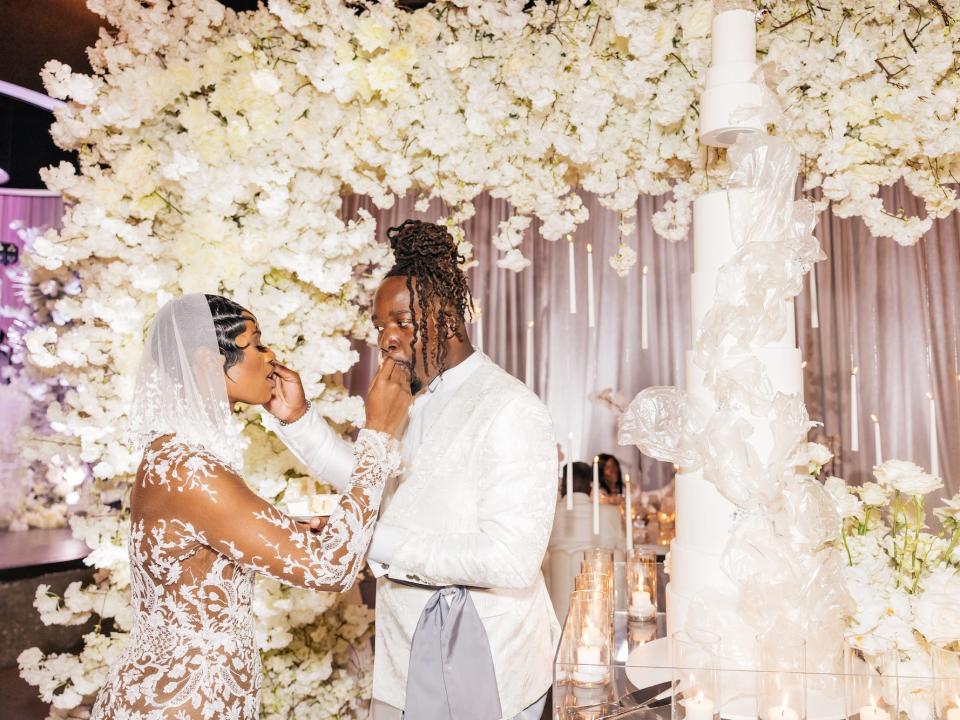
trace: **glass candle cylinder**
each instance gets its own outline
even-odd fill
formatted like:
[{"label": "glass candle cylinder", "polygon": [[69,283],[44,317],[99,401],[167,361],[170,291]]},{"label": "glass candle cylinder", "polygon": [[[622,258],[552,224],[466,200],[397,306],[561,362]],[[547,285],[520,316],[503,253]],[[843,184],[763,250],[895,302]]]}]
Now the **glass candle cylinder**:
[{"label": "glass candle cylinder", "polygon": [[599,687],[607,685],[610,681],[612,657],[612,641],[609,618],[612,614],[611,597],[602,590],[571,592],[568,620],[573,644],[572,658],[573,662],[570,677],[574,685],[581,687]]},{"label": "glass candle cylinder", "polygon": [[935,717],[939,720],[960,720],[960,641],[948,641],[946,642],[935,642],[932,647],[933,680],[935,709]]},{"label": "glass candle cylinder", "polygon": [[854,638],[844,638],[844,691],[847,717],[858,715],[860,720],[895,720],[898,716],[898,656],[896,648],[891,645],[885,645],[867,648],[861,647]]},{"label": "glass candle cylinder", "polygon": [[614,555],[613,550],[598,548],[593,548],[585,551],[583,560],[581,564],[581,572],[586,573],[601,573],[613,575]]},{"label": "glass candle cylinder", "polygon": [[757,712],[760,720],[805,720],[807,716],[806,660],[806,645],[803,640],[786,638],[775,631],[771,631],[757,638],[758,681]]},{"label": "glass candle cylinder", "polygon": [[719,716],[720,689],[719,684],[719,668],[720,636],[706,631],[692,630],[676,633],[671,636],[672,671],[675,690],[671,703],[672,720],[716,720]]},{"label": "glass candle cylinder", "polygon": [[613,592],[613,575],[605,573],[579,573],[574,580],[574,590],[599,590],[608,593],[612,600]]},{"label": "glass candle cylinder", "polygon": [[656,555],[634,550],[627,553],[626,579],[627,583],[627,608],[628,616],[631,620],[646,621],[655,619],[657,611],[656,603],[657,595],[657,572]]}]

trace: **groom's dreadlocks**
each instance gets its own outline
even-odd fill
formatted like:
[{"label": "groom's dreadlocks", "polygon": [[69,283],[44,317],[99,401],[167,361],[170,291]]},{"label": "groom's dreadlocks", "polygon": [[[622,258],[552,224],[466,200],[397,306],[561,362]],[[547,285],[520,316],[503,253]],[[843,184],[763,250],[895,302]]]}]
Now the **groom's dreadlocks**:
[{"label": "groom's dreadlocks", "polygon": [[407,220],[398,227],[388,229],[387,235],[395,256],[395,263],[386,277],[405,276],[410,299],[411,314],[415,317],[413,277],[417,280],[416,296],[419,304],[421,321],[414,326],[414,344],[422,334],[422,354],[425,370],[428,366],[429,327],[428,312],[432,309],[435,314],[436,328],[439,336],[434,353],[436,364],[441,371],[445,369],[446,343],[442,341],[451,333],[463,341],[459,328],[460,321],[465,321],[468,312],[472,314],[472,299],[465,275],[459,266],[464,262],[450,233],[444,226],[417,220]]}]

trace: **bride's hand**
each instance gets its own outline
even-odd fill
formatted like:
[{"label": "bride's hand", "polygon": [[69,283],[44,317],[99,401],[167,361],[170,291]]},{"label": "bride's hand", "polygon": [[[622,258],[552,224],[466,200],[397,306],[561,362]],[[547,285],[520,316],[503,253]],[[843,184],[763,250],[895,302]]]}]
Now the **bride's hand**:
[{"label": "bride's hand", "polygon": [[264,404],[264,408],[272,415],[283,422],[290,423],[300,419],[305,413],[307,409],[307,403],[304,389],[299,374],[279,364],[274,363],[275,387],[271,400]]}]

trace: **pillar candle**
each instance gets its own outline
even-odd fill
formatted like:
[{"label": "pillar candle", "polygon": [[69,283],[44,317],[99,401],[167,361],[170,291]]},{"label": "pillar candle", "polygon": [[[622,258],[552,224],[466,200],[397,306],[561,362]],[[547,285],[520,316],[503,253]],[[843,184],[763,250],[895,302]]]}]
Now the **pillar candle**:
[{"label": "pillar candle", "polygon": [[819,319],[818,298],[816,274],[816,266],[814,265],[810,271],[810,291],[811,313],[811,327],[817,330],[820,326]]},{"label": "pillar candle", "polygon": [[592,517],[593,523],[593,535],[600,535],[599,514],[599,499],[600,495],[599,482],[599,456],[595,456],[593,464],[592,492],[593,498],[593,513]]},{"label": "pillar candle", "polygon": [[939,458],[935,401],[932,393],[927,393],[929,404],[930,451],[930,472],[935,476],[939,476]]},{"label": "pillar candle", "polygon": [[483,353],[483,317],[482,312],[478,310],[476,320],[476,346],[479,351]]},{"label": "pillar candle", "polygon": [[573,433],[568,433],[568,444],[566,468],[566,508],[569,512],[573,510],[573,480],[572,476],[573,460]]},{"label": "pillar candle", "polygon": [[575,253],[574,248],[573,235],[567,235],[568,245],[568,270],[569,276],[568,280],[569,292],[569,313],[576,314],[577,310],[576,287]]},{"label": "pillar candle", "polygon": [[851,414],[850,425],[850,446],[852,451],[859,452],[859,412],[858,383],[857,376],[859,368],[855,366],[852,370],[851,375],[851,383],[850,392],[851,396],[850,403],[850,410]]},{"label": "pillar candle", "polygon": [[684,708],[685,712],[685,720],[712,720],[714,716],[714,704],[711,700],[704,698],[703,693],[699,692],[695,698],[681,700],[680,703]]},{"label": "pillar candle", "polygon": [[648,317],[649,311],[648,282],[647,278],[648,272],[648,268],[645,264],[642,269],[641,306],[641,349],[648,349]]},{"label": "pillar candle", "polygon": [[632,513],[632,506],[630,477],[629,473],[626,473],[624,485],[625,499],[625,514],[626,536],[626,548],[628,551],[633,549],[633,536]]},{"label": "pillar candle", "polygon": [[534,389],[534,321],[530,320],[528,323],[526,338],[526,355],[525,382],[530,389]]},{"label": "pillar candle", "polygon": [[881,435],[878,419],[876,415],[871,415],[871,418],[874,424],[874,431],[875,453],[876,457],[875,462],[876,467],[883,464],[882,454]]},{"label": "pillar candle", "polygon": [[592,245],[587,243],[587,283],[588,305],[588,328],[595,328],[596,324],[595,307],[594,282],[594,275]]}]

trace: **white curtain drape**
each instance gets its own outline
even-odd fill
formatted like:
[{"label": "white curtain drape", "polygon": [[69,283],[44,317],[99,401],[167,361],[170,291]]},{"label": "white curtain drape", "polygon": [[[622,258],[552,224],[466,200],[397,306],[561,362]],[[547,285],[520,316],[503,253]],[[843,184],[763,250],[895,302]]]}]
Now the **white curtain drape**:
[{"label": "white curtain drape", "polygon": [[[535,222],[527,232],[522,250],[534,265],[519,275],[496,267],[497,253],[488,240],[511,214],[509,203],[482,195],[476,202],[477,213],[465,226],[467,236],[474,244],[478,266],[470,271],[471,286],[483,310],[484,351],[518,378],[525,379],[526,328],[529,320],[535,320],[535,389],[551,410],[559,440],[566,446],[569,433],[575,434],[574,458],[589,461],[595,453],[613,452],[636,477],[639,469],[646,488],[657,488],[670,481],[673,468],[616,445],[616,416],[612,410],[588,397],[608,387],[628,400],[647,386],[684,384],[684,353],[690,348],[689,277],[692,267],[692,242],[670,243],[654,236],[649,220],[664,199],[645,196],[638,201],[638,228],[623,240],[638,253],[638,263],[626,278],[619,278],[607,262],[619,245],[618,217],[586,195],[590,218],[575,234],[577,315],[569,314],[566,241],[548,242],[540,238]],[[887,239],[872,238],[860,220],[837,218],[827,211],[816,229],[829,259],[817,265],[820,329],[811,330],[809,285],[797,303],[798,341],[806,359],[805,394],[811,418],[824,424],[811,435],[829,444],[838,457],[827,470],[858,484],[868,478],[874,462],[872,413],[880,419],[884,459],[899,458],[930,468],[927,391],[934,394],[938,421],[940,470],[950,495],[959,491],[960,447],[953,436],[960,425],[960,244],[960,219],[956,214],[938,223],[916,247],[904,248]],[[378,233],[411,217],[433,220],[446,212],[438,202],[423,213],[414,212],[412,199],[400,199],[392,209],[379,212],[367,198],[352,196],[344,200],[344,214],[350,218],[363,206],[378,220]],[[850,450],[850,370],[859,366],[860,452]],[[587,328],[586,243],[594,247],[597,328]],[[640,350],[641,266],[649,266],[649,350]],[[883,192],[888,209],[916,213],[920,206],[904,187],[898,185]],[[369,351],[347,379],[352,392],[364,391],[374,363]]]},{"label": "white curtain drape", "polygon": [[[617,455],[635,480],[642,474],[646,487],[658,488],[672,479],[673,467],[641,456],[635,449],[616,446],[616,413],[606,405],[588,398],[608,388],[628,401],[645,386],[682,383],[685,351],[690,345],[688,278],[692,263],[691,243],[669,243],[655,236],[648,219],[662,204],[663,198],[643,197],[638,203],[638,228],[622,240],[638,253],[638,263],[625,278],[619,278],[608,262],[621,241],[618,215],[600,206],[592,195],[584,197],[591,219],[578,228],[575,238],[577,314],[570,314],[568,271],[568,242],[542,240],[536,221],[526,233],[522,249],[533,265],[520,274],[496,267],[498,254],[490,242],[500,223],[512,216],[509,203],[484,195],[476,200],[476,215],[464,225],[466,236],[474,244],[477,266],[470,271],[471,287],[483,314],[483,349],[494,361],[524,381],[528,321],[534,320],[535,390],[549,407],[565,454],[570,433],[575,436],[574,458],[587,460],[604,451]],[[379,236],[384,237],[386,229],[408,218],[435,220],[446,212],[438,202],[423,213],[415,212],[413,198],[401,199],[389,210],[378,211],[366,197],[349,196],[344,201],[344,215],[351,219],[362,206],[377,219]],[[346,379],[351,392],[364,392],[374,365],[373,352],[361,349],[362,360]],[[596,311],[596,328],[588,328],[587,301],[587,242],[593,245]],[[649,350],[641,350],[641,266],[648,265]]]}]

